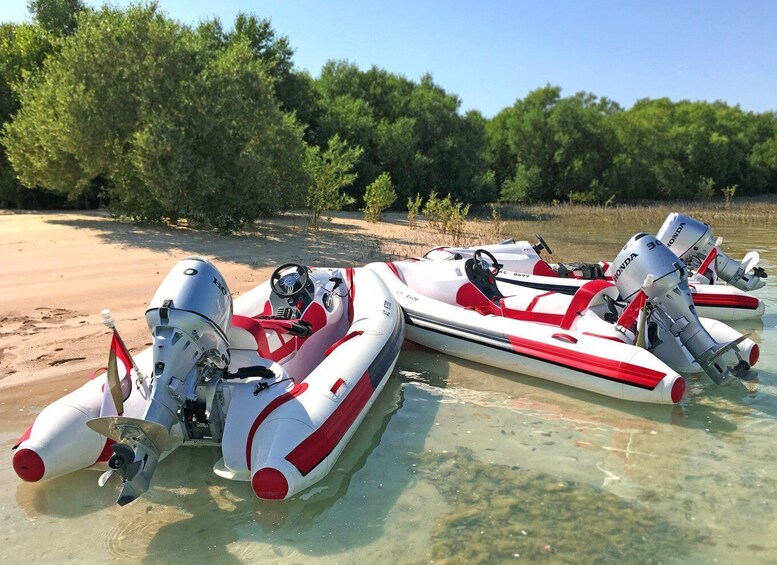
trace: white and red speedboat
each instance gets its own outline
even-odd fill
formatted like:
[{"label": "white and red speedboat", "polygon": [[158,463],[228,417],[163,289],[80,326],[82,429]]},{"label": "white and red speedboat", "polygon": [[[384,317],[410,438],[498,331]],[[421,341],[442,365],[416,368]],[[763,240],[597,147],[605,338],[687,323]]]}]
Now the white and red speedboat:
[{"label": "white and red speedboat", "polygon": [[45,480],[84,468],[108,469],[99,481],[102,486],[113,473],[120,477],[123,485],[117,502],[123,506],[147,491],[157,463],[180,445],[220,445],[223,457],[213,469],[220,477],[249,481],[258,498],[285,499],[321,480],[330,470],[391,374],[402,344],[404,324],[397,301],[375,273],[365,269],[327,269],[288,264],[277,268],[270,280],[233,301],[221,274],[208,260],[192,256],[175,265],[153,298],[145,315],[154,340],[152,346],[131,359],[115,333],[111,359],[116,367],[125,364],[126,375],[111,377],[111,369],[44,409],[20,440],[13,458],[14,469],[24,481]]},{"label": "white and red speedboat", "polygon": [[[656,238],[682,260],[688,270],[688,282],[693,302],[700,316],[725,321],[759,319],[765,311],[765,303],[748,291],[764,286],[765,271],[757,266],[760,256],[753,250],[740,262],[730,258],[721,250],[719,240],[714,239],[709,226],[685,215],[671,213],[657,234]],[[582,263],[547,263],[540,255],[543,250],[552,255],[552,250],[538,234],[538,243],[510,240],[498,244],[464,248],[438,247],[428,252],[424,258],[438,260],[472,257],[476,250],[483,249],[494,255],[507,271],[527,276],[508,281],[526,287],[572,294],[589,280],[612,280],[620,267],[619,264],[602,261],[594,264]],[[496,279],[501,282],[509,282],[500,275]]]},{"label": "white and red speedboat", "polygon": [[615,262],[623,265],[612,281],[593,279],[577,285],[573,294],[513,283],[532,278],[526,274],[510,272],[486,249],[475,250],[472,257],[446,260],[413,260],[367,265],[378,273],[398,299],[406,315],[406,336],[412,341],[455,356],[619,398],[648,402],[678,403],[686,386],[680,372],[705,372],[719,384],[736,379],[753,380],[756,373],[749,368],[758,358],[758,345],[719,321],[699,319],[692,303],[685,269],[679,265],[676,257],[654,237],[638,233],[622,250]]}]

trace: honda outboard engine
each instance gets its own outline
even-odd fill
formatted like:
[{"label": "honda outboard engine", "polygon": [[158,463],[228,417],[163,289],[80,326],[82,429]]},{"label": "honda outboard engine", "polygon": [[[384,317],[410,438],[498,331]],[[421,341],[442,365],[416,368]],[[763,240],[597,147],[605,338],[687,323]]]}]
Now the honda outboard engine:
[{"label": "honda outboard engine", "polygon": [[715,267],[718,277],[724,281],[742,290],[754,290],[762,287],[766,284],[761,278],[766,278],[766,272],[761,268],[756,266],[758,259],[758,254],[752,251],[741,263],[729,257],[718,247],[718,241],[713,235],[709,226],[684,214],[671,213],[667,218],[657,234],[657,238],[676,255],[682,259],[691,269],[698,269],[712,250],[716,248]]},{"label": "honda outboard engine", "polygon": [[206,258],[190,257],[178,263],[167,276],[154,296],[146,312],[146,318],[153,337],[153,369],[150,394],[145,412],[142,419],[115,417],[110,425],[111,435],[119,443],[113,446],[114,454],[108,465],[122,477],[123,486],[117,502],[121,505],[127,504],[146,491],[160,456],[167,449],[170,431],[179,421],[179,414],[185,402],[196,398],[196,389],[202,371],[225,369],[229,364],[228,336],[232,313],[232,299],[225,281],[217,269]]},{"label": "honda outboard engine", "polygon": [[723,384],[735,377],[744,380],[753,380],[757,374],[739,354],[737,342],[718,344],[700,323],[693,304],[687,280],[687,272],[680,260],[658,239],[645,233],[640,233],[632,237],[616,258],[612,266],[614,281],[622,297],[627,301],[633,300],[640,291],[644,292],[651,307],[650,318],[664,330],[677,337],[705,372],[718,384]]}]

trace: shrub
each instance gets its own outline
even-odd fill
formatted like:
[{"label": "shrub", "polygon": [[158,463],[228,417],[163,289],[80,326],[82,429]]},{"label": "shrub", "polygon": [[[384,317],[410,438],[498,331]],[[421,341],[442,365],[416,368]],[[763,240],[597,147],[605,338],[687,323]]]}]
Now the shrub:
[{"label": "shrub", "polygon": [[380,220],[381,214],[384,210],[390,207],[396,200],[397,196],[389,173],[384,172],[366,187],[365,196],[365,203],[364,218],[369,221],[376,222]]},{"label": "shrub", "polygon": [[327,150],[323,152],[316,146],[309,146],[306,153],[306,167],[311,179],[306,200],[306,207],[310,211],[312,228],[317,231],[319,227],[319,222],[322,212],[329,210],[335,211],[340,210],[346,205],[353,203],[354,199],[340,191],[352,184],[357,177],[354,168],[364,150],[359,146],[351,147],[336,134],[329,139]]},{"label": "shrub", "polygon": [[433,191],[430,195],[424,208],[424,213],[426,214],[429,225],[441,233],[453,235],[456,240],[463,235],[464,223],[470,208],[469,204],[465,205],[459,201],[452,201],[450,194],[443,199],[438,198],[436,192]]},{"label": "shrub", "polygon": [[440,226],[442,219],[442,202],[438,197],[436,191],[432,191],[429,196],[423,208],[423,212],[427,218],[427,224],[433,229],[444,232],[444,230],[440,230]]},{"label": "shrub", "polygon": [[500,207],[498,203],[493,202],[489,204],[491,211],[491,228],[493,232],[494,237],[500,237],[503,225],[501,214]]},{"label": "shrub", "polygon": [[724,197],[725,201],[725,206],[727,209],[730,205],[737,189],[737,185],[735,184],[722,189],[722,193]]},{"label": "shrub", "polygon": [[696,195],[699,199],[704,200],[711,200],[714,195],[714,188],[715,184],[714,180],[708,177],[704,177],[698,183],[696,191]]},{"label": "shrub", "polygon": [[416,227],[416,218],[421,209],[422,202],[422,198],[420,194],[416,194],[415,198],[408,197],[407,203],[408,215],[408,224],[411,229]]}]

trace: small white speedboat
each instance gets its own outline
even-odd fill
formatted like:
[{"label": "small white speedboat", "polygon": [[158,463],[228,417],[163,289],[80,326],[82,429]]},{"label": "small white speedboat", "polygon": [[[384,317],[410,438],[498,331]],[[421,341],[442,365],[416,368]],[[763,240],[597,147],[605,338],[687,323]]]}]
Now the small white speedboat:
[{"label": "small white speedboat", "polygon": [[[132,359],[118,350],[118,357],[127,365],[118,396],[108,394],[119,389],[107,374],[102,374],[43,410],[19,441],[12,463],[16,472],[25,481],[45,480],[84,468],[108,469],[99,481],[102,486],[113,473],[121,478],[120,505],[133,501],[148,489],[156,464],[180,445],[220,445],[223,456],[213,471],[228,479],[249,481],[258,498],[285,499],[321,480],[330,470],[390,376],[402,346],[404,325],[397,302],[377,275],[366,269],[326,269],[287,264],[277,268],[270,280],[233,301],[221,273],[207,260],[192,256],[175,265],[153,298],[145,315],[153,337],[153,345]],[[114,412],[106,410],[113,400]]]},{"label": "small white speedboat", "polygon": [[[678,266],[677,258],[651,235],[638,234],[625,245],[615,262],[621,266],[613,282],[602,279],[584,281],[572,295],[546,289],[507,283],[529,279],[531,275],[509,272],[488,250],[478,249],[468,258],[441,260],[413,260],[367,265],[381,276],[405,310],[408,339],[455,356],[619,398],[647,402],[678,403],[686,386],[679,372],[703,371],[718,383],[756,378],[750,364],[758,358],[758,345],[722,323],[698,318],[692,305],[686,270]],[[725,339],[716,340],[711,332]]]},{"label": "small white speedboat", "polygon": [[[682,260],[688,271],[688,282],[692,300],[699,316],[725,321],[759,319],[765,311],[765,303],[748,291],[763,287],[766,274],[758,265],[759,257],[756,251],[749,252],[741,262],[729,258],[720,247],[720,241],[714,239],[709,226],[682,214],[673,213],[667,218],[656,238]],[[621,265],[604,261],[597,263],[547,263],[541,256],[542,250],[552,255],[552,250],[540,235],[537,243],[509,240],[497,244],[463,248],[439,247],[431,250],[423,257],[435,260],[446,260],[472,257],[476,250],[483,249],[494,255],[507,271],[527,276],[509,282],[527,287],[572,294],[589,280],[612,280]],[[509,283],[504,277],[498,276],[500,282]]]}]

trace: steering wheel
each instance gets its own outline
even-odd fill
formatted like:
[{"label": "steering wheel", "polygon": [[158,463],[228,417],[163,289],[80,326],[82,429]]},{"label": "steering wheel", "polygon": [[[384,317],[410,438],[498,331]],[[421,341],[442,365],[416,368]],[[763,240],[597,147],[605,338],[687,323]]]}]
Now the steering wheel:
[{"label": "steering wheel", "polygon": [[272,273],[270,281],[273,292],[280,297],[285,298],[293,297],[301,293],[307,285],[309,280],[308,269],[304,266],[293,263],[288,263],[280,266]]},{"label": "steering wheel", "polygon": [[[489,271],[490,276],[496,275],[503,266],[502,264],[498,263],[493,254],[484,249],[477,249],[473,255],[473,271],[477,273],[482,273]],[[491,267],[490,269],[485,269],[482,264],[487,262],[483,259],[483,255],[490,261]]]},{"label": "steering wheel", "polygon": [[533,248],[538,255],[543,248],[550,254],[554,253],[541,236],[537,233],[535,233],[535,237],[537,238],[539,243],[533,246]]}]

